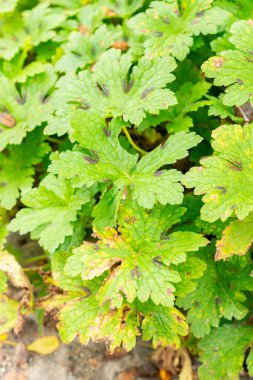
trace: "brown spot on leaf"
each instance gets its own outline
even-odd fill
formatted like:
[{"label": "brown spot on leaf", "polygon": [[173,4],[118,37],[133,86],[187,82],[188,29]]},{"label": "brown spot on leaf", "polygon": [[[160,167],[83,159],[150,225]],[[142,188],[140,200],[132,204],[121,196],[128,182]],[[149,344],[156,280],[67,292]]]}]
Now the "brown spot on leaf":
[{"label": "brown spot on leaf", "polygon": [[78,29],[82,35],[87,36],[90,34],[89,28],[85,25],[84,24],[80,24],[78,27]]},{"label": "brown spot on leaf", "polygon": [[117,16],[117,13],[113,10],[107,7],[104,7],[104,13],[106,17],[113,17]]},{"label": "brown spot on leaf", "polygon": [[176,314],[174,314],[174,316],[176,320],[178,323],[182,323],[184,320],[180,315]]},{"label": "brown spot on leaf", "polygon": [[253,26],[253,20],[252,19],[248,19],[247,22],[252,28]]},{"label": "brown spot on leaf", "polygon": [[124,51],[128,50],[129,46],[125,41],[116,41],[112,44],[112,48],[118,49],[122,51]]},{"label": "brown spot on leaf", "polygon": [[6,127],[11,128],[15,126],[16,125],[16,121],[13,116],[6,112],[0,112],[0,124],[4,125]]},{"label": "brown spot on leaf", "polygon": [[216,57],[213,59],[213,63],[216,68],[218,68],[222,67],[224,62],[224,58],[222,57]]}]

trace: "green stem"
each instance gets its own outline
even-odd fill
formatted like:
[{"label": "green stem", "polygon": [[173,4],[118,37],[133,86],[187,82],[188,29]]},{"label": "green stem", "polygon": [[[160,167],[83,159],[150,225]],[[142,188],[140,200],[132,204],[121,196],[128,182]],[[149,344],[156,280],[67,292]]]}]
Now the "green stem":
[{"label": "green stem", "polygon": [[146,155],[148,153],[142,149],[138,146],[136,145],[132,139],[132,138],[127,129],[124,125],[123,127],[123,131],[132,147],[142,155]]},{"label": "green stem", "polygon": [[45,138],[46,141],[54,143],[59,144],[63,143],[63,141],[59,139],[48,136]]},{"label": "green stem", "polygon": [[27,264],[42,260],[47,259],[48,259],[48,256],[44,254],[42,255],[30,258],[23,260],[22,259],[22,264]]}]

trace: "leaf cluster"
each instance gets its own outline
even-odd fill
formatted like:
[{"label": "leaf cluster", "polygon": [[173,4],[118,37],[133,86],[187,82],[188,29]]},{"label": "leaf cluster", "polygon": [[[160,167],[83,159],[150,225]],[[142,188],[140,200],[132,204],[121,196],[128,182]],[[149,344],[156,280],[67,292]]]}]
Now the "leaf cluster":
[{"label": "leaf cluster", "polygon": [[[1,0],[0,5],[0,316],[0,334],[21,330],[24,319],[37,308],[44,310],[44,319],[54,313],[61,339],[69,344],[77,335],[82,343],[106,341],[111,351],[122,345],[127,351],[135,347],[137,337],[153,342],[153,347],[166,346],[178,349],[182,340],[191,347],[192,335],[200,353],[199,379],[237,380],[244,367],[253,376],[252,331],[252,315],[253,169],[253,16],[251,0],[167,0],[161,1],[96,0],[92,1],[70,0]],[[13,243],[13,232],[35,240],[44,252],[41,256],[27,258],[23,251]],[[23,292],[13,292],[17,287]]]}]

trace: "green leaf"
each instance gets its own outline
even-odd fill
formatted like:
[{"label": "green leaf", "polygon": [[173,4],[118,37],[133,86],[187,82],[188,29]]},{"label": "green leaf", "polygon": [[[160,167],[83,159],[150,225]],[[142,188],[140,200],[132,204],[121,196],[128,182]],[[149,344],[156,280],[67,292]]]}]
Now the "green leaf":
[{"label": "green leaf", "polygon": [[202,364],[199,370],[199,376],[200,380],[239,380],[239,374],[243,369],[243,364],[246,350],[252,345],[253,337],[253,330],[252,326],[235,325],[224,325],[221,327],[212,330],[211,334],[203,339],[200,344],[200,348],[204,351],[200,358]]},{"label": "green leaf", "polygon": [[83,290],[84,285],[84,281],[82,280],[80,276],[74,278],[67,276],[64,272],[64,267],[66,263],[67,258],[71,255],[70,254],[60,251],[62,252],[55,252],[53,256],[52,254],[51,260],[51,264],[52,272],[53,279],[56,285],[57,286],[65,291],[72,292],[77,292]]},{"label": "green leaf", "polygon": [[108,7],[105,11],[106,15],[109,17],[119,17],[126,18],[135,13],[138,9],[142,7],[145,2],[145,0],[130,0],[132,1],[126,0],[120,0],[116,1],[112,0],[100,0],[100,5],[101,3],[102,7]]},{"label": "green leaf", "polygon": [[207,113],[211,116],[221,117],[219,118],[224,119],[229,118],[233,121],[239,123],[243,120],[242,119],[236,116],[235,116],[233,107],[225,106],[223,103],[224,94],[221,94],[219,97],[209,96],[206,97],[212,102]]},{"label": "green leaf", "polygon": [[[104,193],[98,206],[94,210],[95,226],[101,230],[107,226],[115,226],[115,216],[123,190],[127,187],[131,189],[133,194],[139,205],[151,209],[156,201],[162,204],[176,204],[182,202],[183,194],[183,189],[179,182],[182,174],[174,169],[168,170],[159,170],[160,168],[186,156],[189,149],[201,141],[200,137],[192,133],[181,132],[175,135],[170,136],[167,141],[145,156],[137,163],[138,156],[128,153],[119,143],[118,136],[124,123],[116,119],[108,125],[103,121],[82,111],[77,111],[73,123],[73,137],[82,146],[90,151],[90,155],[75,151],[66,151],[59,155],[55,154],[54,159],[50,167],[50,171],[72,181],[75,186],[91,185],[97,182],[112,184],[113,188]],[[108,216],[103,220],[105,212]],[[103,207],[105,211],[100,213]]]},{"label": "green leaf", "polygon": [[8,276],[2,271],[0,271],[0,293],[1,295],[7,291],[8,287]]},{"label": "green leaf", "polygon": [[0,250],[3,248],[5,243],[8,232],[7,227],[8,222],[9,222],[7,213],[5,209],[0,208]]},{"label": "green leaf", "polygon": [[253,287],[253,282],[251,277],[252,265],[247,263],[243,264],[237,261],[225,263],[221,262],[217,263],[213,260],[213,249],[206,248],[200,252],[199,256],[206,264],[207,268],[204,274],[200,279],[196,280],[196,289],[192,292],[183,297],[177,298],[177,305],[189,311],[188,312],[187,320],[191,325],[191,332],[198,338],[209,334],[212,327],[218,327],[221,319],[223,317],[229,320],[235,318],[239,320],[247,316],[248,310],[244,303],[246,297],[243,290],[251,290]]},{"label": "green leaf", "polygon": [[210,104],[210,100],[201,100],[202,97],[206,95],[210,87],[209,83],[203,81],[195,84],[188,82],[184,83],[175,93],[176,97],[179,101],[179,104],[175,105],[174,107],[170,107],[166,110],[161,110],[158,115],[152,115],[148,114],[147,116],[138,127],[138,130],[141,131],[151,126],[157,126],[164,123],[169,133],[183,131],[183,130],[187,131],[193,126],[193,122],[192,118],[187,113],[196,111],[200,108]]},{"label": "green leaf", "polygon": [[225,260],[229,257],[235,254],[238,255],[242,255],[246,254],[250,247],[253,241],[253,213],[250,213],[246,218],[241,221],[240,220],[232,222],[226,227],[223,233],[221,240],[217,240],[216,246],[217,250],[216,251],[215,260],[221,260],[221,259]]},{"label": "green leaf", "polygon": [[150,58],[156,58],[162,56],[172,55],[180,61],[184,60],[189,53],[190,49],[194,41],[193,37],[203,33],[204,35],[217,33],[218,27],[223,25],[229,13],[216,7],[211,7],[212,0],[197,0],[193,2],[189,0],[181,2],[171,0],[169,1],[153,1],[148,10],[144,13],[140,13],[132,18],[127,24],[137,33],[143,34],[147,37],[144,44],[145,48],[145,55]]},{"label": "green leaf", "polygon": [[[67,276],[74,277],[79,275],[85,280],[90,280],[110,270],[103,284],[98,292],[97,297],[100,303],[110,300],[111,307],[121,307],[124,294],[129,302],[133,302],[136,297],[142,302],[147,301],[149,296],[155,304],[162,304],[168,306],[173,306],[175,288],[173,284],[182,281],[175,267],[171,270],[170,264],[178,264],[186,260],[186,252],[198,250],[200,246],[206,245],[207,241],[202,236],[189,232],[176,232],[167,236],[166,232],[170,226],[178,221],[183,209],[171,206],[163,207],[155,206],[149,214],[134,203],[122,206],[118,215],[119,232],[113,229],[106,229],[103,233],[98,235],[99,239],[96,243],[84,242],[82,246],[74,250],[74,254],[68,258],[64,271]],[[140,239],[139,231],[144,231]]]},{"label": "green leaf", "polygon": [[0,14],[9,13],[7,12],[12,12],[15,8],[17,4],[18,0],[1,0],[1,3]]},{"label": "green leaf", "polygon": [[230,106],[237,105],[235,106],[240,106],[249,101],[253,106],[253,82],[252,78],[253,66],[252,56],[253,46],[253,24],[252,20],[245,21],[245,19],[234,23],[232,26],[230,31],[232,35],[229,40],[234,46],[234,50],[223,51],[219,56],[213,57],[203,64],[202,68],[207,77],[214,78],[214,85],[219,86],[225,86],[226,88],[223,100],[224,104]]},{"label": "green leaf", "polygon": [[18,52],[20,48],[29,44],[30,43],[26,40],[27,36],[24,29],[23,21],[20,15],[14,13],[11,17],[1,20],[1,24],[0,47],[0,58],[7,60],[11,60]]},{"label": "green leaf", "polygon": [[68,74],[75,73],[79,69],[83,69],[87,65],[93,64],[105,50],[106,50],[116,41],[120,39],[121,33],[120,29],[114,29],[106,27],[106,25],[103,25],[99,28],[92,34],[87,33],[87,35],[80,32],[72,32],[69,36],[69,40],[66,44],[64,48],[64,53],[62,57],[57,61],[56,66],[56,70],[64,72]]},{"label": "green leaf", "polygon": [[70,343],[78,335],[81,343],[86,344],[90,341],[91,336],[95,321],[100,311],[99,306],[94,296],[88,296],[90,297],[76,298],[65,304],[61,309],[58,315],[59,322],[57,326],[61,338],[64,343]]},{"label": "green leaf", "polygon": [[180,346],[180,340],[178,335],[184,336],[188,334],[188,326],[186,322],[183,314],[179,312],[176,308],[167,308],[160,305],[157,306],[151,303],[137,304],[144,318],[141,325],[142,331],[142,337],[144,341],[152,339],[154,348],[161,346],[168,346],[174,349],[178,349]]},{"label": "green leaf", "polygon": [[0,44],[0,57],[10,61],[17,53],[20,49],[29,50],[34,46],[36,46],[42,43],[55,38],[56,36],[56,29],[60,27],[65,20],[67,15],[59,8],[49,6],[49,2],[46,1],[39,4],[30,10],[26,10],[22,14],[18,14],[13,13],[10,18],[5,19],[1,29]]},{"label": "green leaf", "polygon": [[39,74],[32,78],[30,78],[23,84],[19,90],[17,88],[12,81],[4,77],[0,77],[0,84],[1,88],[0,99],[0,129],[1,133],[0,150],[2,150],[9,144],[20,144],[28,132],[34,130],[36,126],[40,126],[43,122],[47,120],[49,115],[52,110],[52,103],[49,94],[49,92],[55,83],[56,77],[51,68],[49,66],[48,69],[45,73]]},{"label": "green leaf", "polygon": [[20,194],[31,188],[34,180],[33,177],[35,172],[34,165],[38,164],[43,156],[49,151],[49,145],[42,142],[42,135],[40,131],[36,131],[27,136],[22,145],[15,146],[11,146],[1,153],[0,154],[0,206],[7,209],[11,209],[16,203],[17,198],[19,198]]},{"label": "green leaf", "polygon": [[20,231],[21,235],[31,231],[31,237],[38,240],[41,246],[52,254],[60,244],[64,241],[65,237],[73,234],[73,223],[77,217],[77,211],[86,203],[90,201],[90,192],[85,189],[78,189],[72,188],[69,182],[51,175],[49,175],[41,181],[39,188],[35,188],[29,191],[22,197],[22,202],[28,207],[19,211],[16,216],[9,225],[9,229],[13,231]]},{"label": "green leaf", "polygon": [[201,160],[201,167],[192,168],[186,175],[182,182],[188,187],[195,187],[195,194],[205,194],[203,200],[205,204],[202,208],[201,215],[203,219],[212,222],[219,218],[223,221],[227,219],[231,216],[236,215],[240,220],[244,218],[253,210],[252,195],[252,188],[253,178],[252,173],[253,151],[252,142],[253,133],[252,124],[248,124],[243,127],[239,125],[224,125],[216,129],[212,134],[213,140],[212,145],[216,155]]},{"label": "green leaf", "polygon": [[101,55],[98,61],[92,68],[92,72],[88,70],[80,72],[78,76],[74,75],[65,76],[59,80],[57,85],[58,89],[55,96],[59,108],[46,129],[46,133],[51,134],[57,133],[59,135],[71,131],[70,120],[71,116],[79,108],[88,112],[92,111],[104,118],[123,116],[123,119],[137,125],[140,123],[145,116],[145,112],[157,114],[160,109],[165,109],[177,102],[173,92],[165,87],[169,83],[174,80],[174,76],[170,73],[175,69],[176,65],[173,58],[162,58],[155,61],[148,60],[144,58],[140,59],[138,65],[133,67],[130,75],[129,71],[132,65],[132,57],[128,54],[121,54],[120,50],[111,49]]},{"label": "green leaf", "polygon": [[30,43],[34,46],[46,41],[51,40],[56,36],[56,28],[60,27],[66,18],[66,14],[58,8],[54,8],[49,6],[49,2],[48,1],[39,4],[35,7],[30,10],[23,12],[24,28],[29,37]]},{"label": "green leaf", "polygon": [[25,83],[28,77],[32,77],[43,72],[47,69],[47,65],[43,64],[42,62],[36,61],[27,64],[26,61],[28,54],[27,52],[23,52],[15,55],[15,57],[10,61],[3,61],[0,67],[0,72],[9,79],[10,79],[14,82]]}]

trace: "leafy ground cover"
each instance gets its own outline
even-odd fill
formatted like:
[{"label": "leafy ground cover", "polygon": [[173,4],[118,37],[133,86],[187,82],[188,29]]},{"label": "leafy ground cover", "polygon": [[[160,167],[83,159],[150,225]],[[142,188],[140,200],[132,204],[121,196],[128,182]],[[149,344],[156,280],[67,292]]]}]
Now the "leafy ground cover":
[{"label": "leafy ground cover", "polygon": [[[199,379],[228,380],[238,379],[243,370],[253,377],[252,273],[253,205],[253,8],[251,0],[174,0],[158,1],[136,0],[47,0],[0,0],[0,315],[0,334],[4,343],[9,332],[19,333],[26,318],[32,315],[40,327],[53,315],[63,343],[71,343],[77,336],[82,343],[105,341],[111,352],[121,346],[129,352],[136,346],[136,338],[151,342],[154,348],[169,347],[174,350],[184,346],[200,359]],[[43,251],[27,256],[6,237],[14,231],[38,242]]]}]

